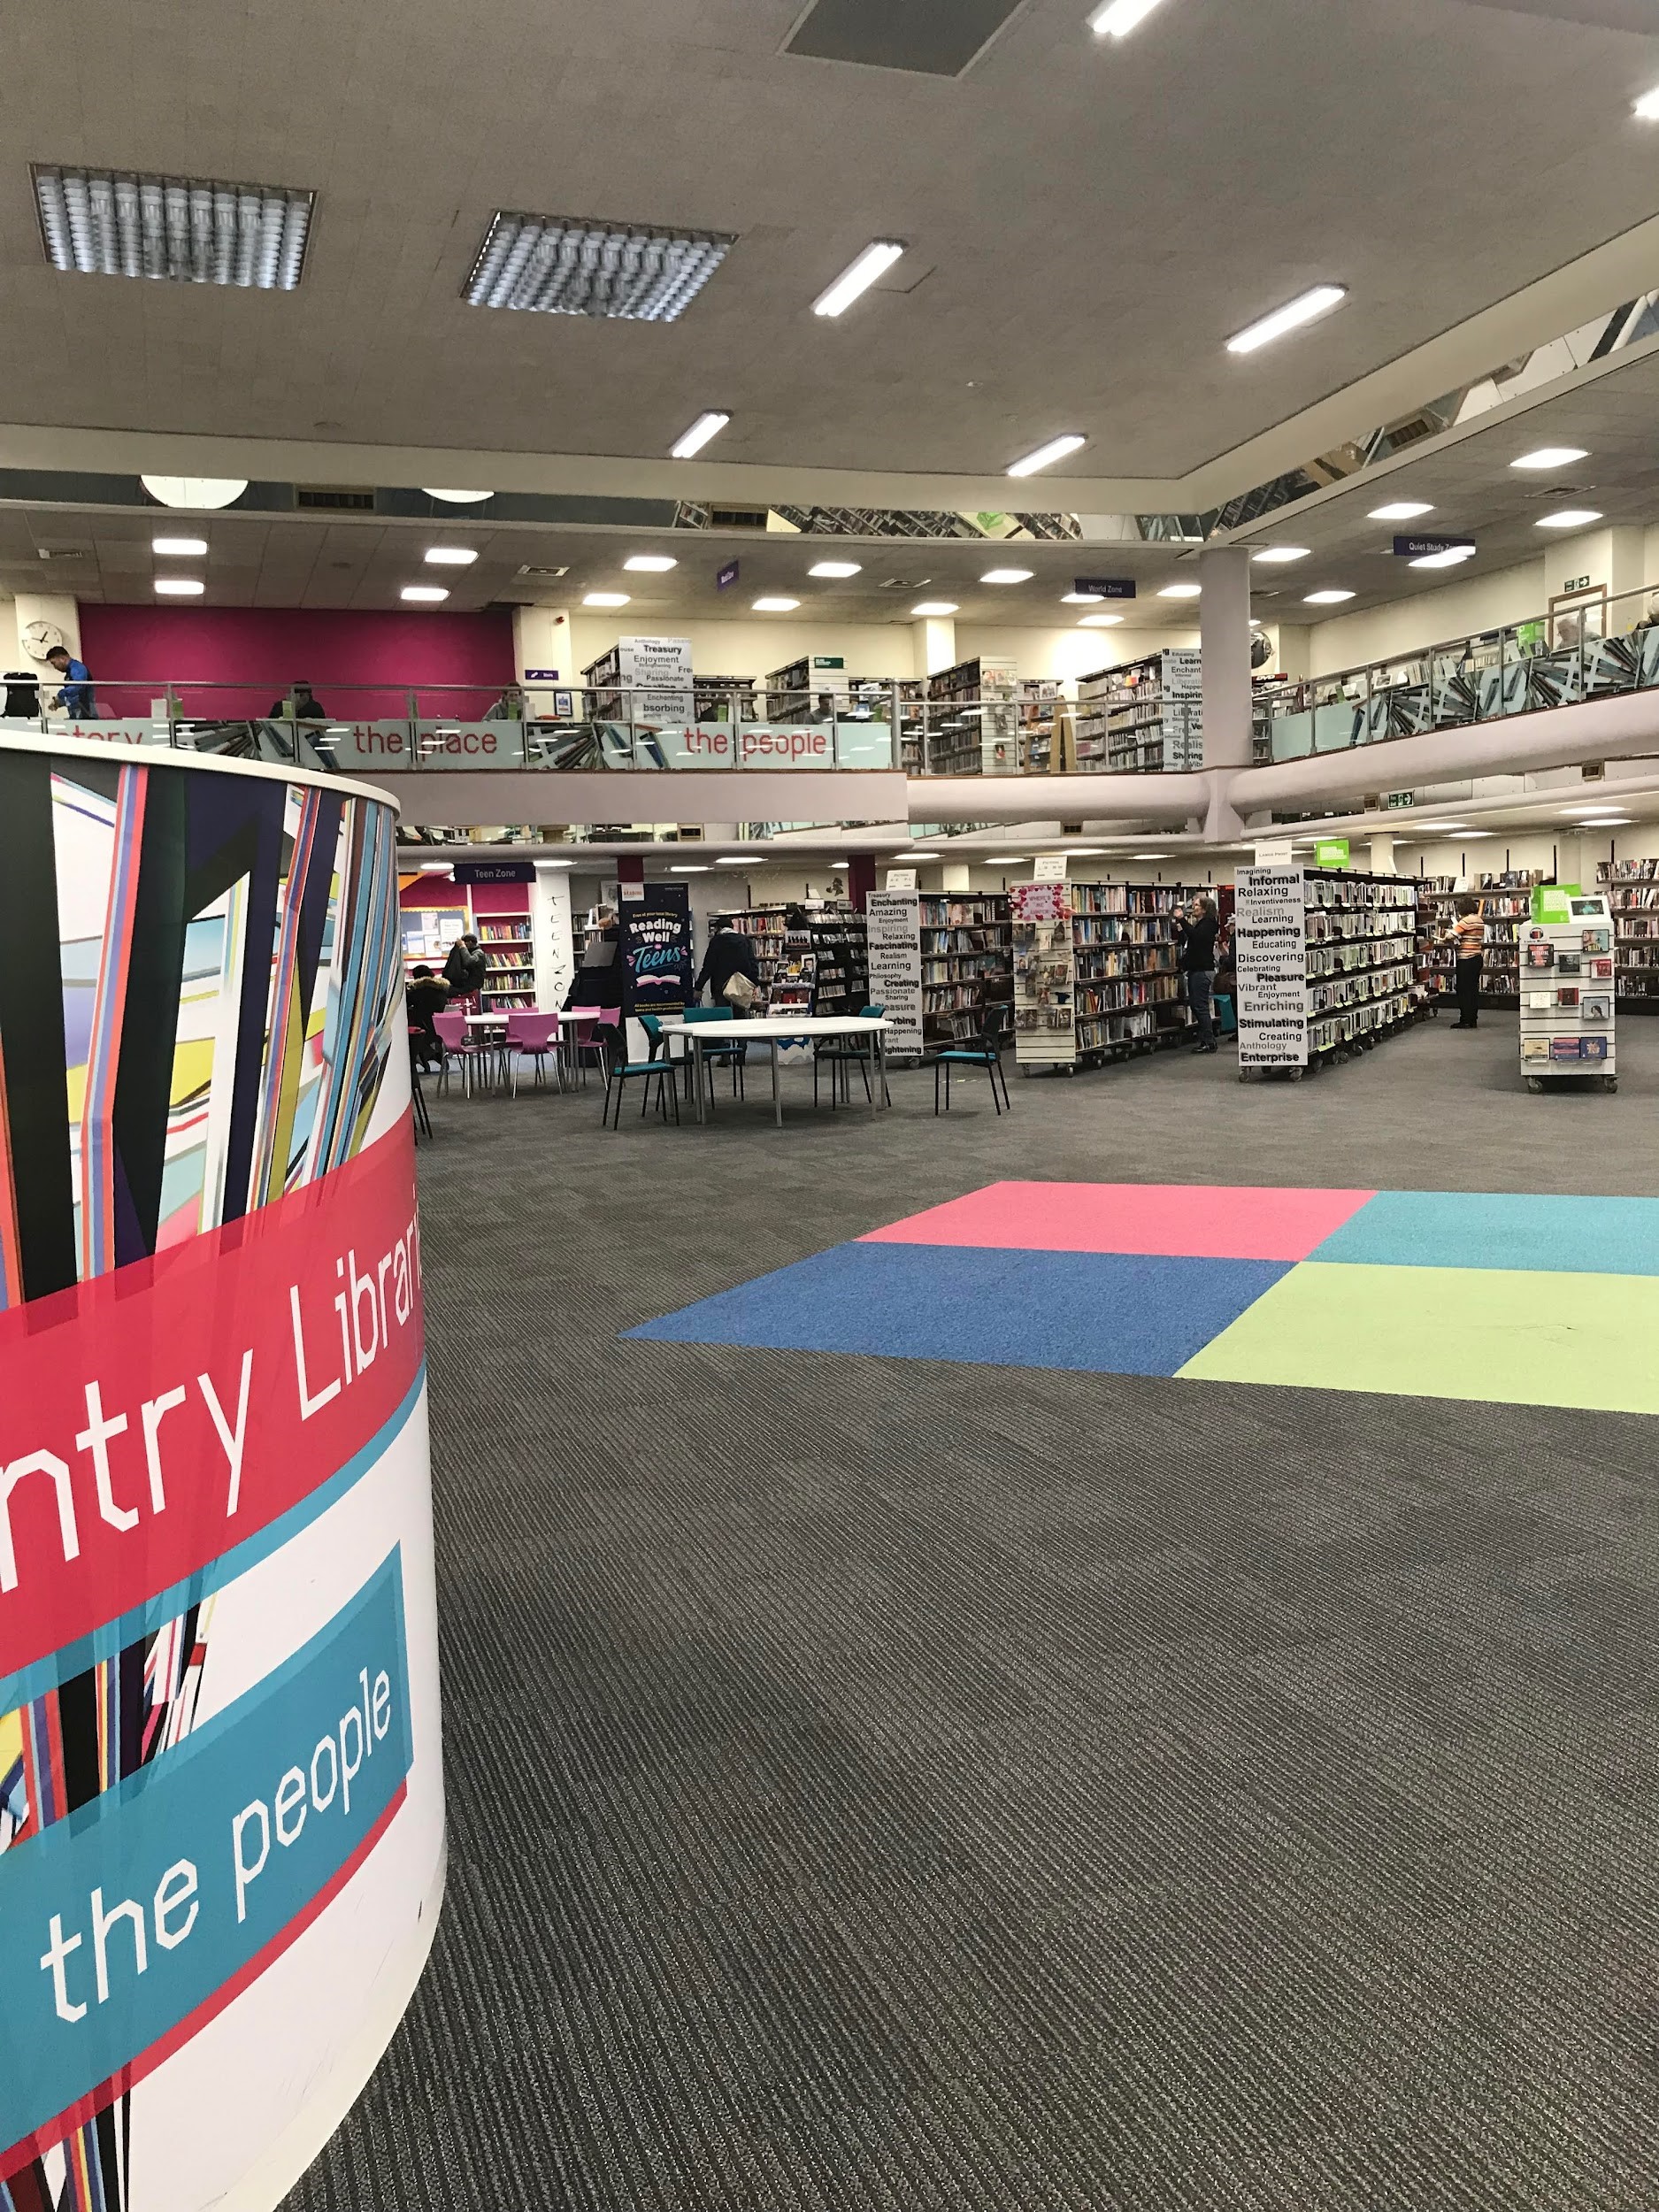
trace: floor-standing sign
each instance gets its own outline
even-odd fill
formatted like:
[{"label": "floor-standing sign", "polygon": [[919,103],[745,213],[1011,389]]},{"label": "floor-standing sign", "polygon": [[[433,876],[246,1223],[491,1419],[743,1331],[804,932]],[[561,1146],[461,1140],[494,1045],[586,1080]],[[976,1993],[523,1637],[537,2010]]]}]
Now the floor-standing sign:
[{"label": "floor-standing sign", "polygon": [[1308,1060],[1308,999],[1305,892],[1302,869],[1292,865],[1245,868],[1238,872],[1233,920],[1240,1070],[1306,1066]]},{"label": "floor-standing sign", "polygon": [[[651,883],[638,887],[642,895],[635,901],[624,896],[619,905],[620,955],[623,964],[623,1013],[634,1022],[641,1015],[677,1016],[694,1000],[693,941],[687,886]],[[629,1057],[645,1057],[644,1032],[634,1029],[630,1033]]]},{"label": "floor-standing sign", "polygon": [[1018,1064],[1070,1064],[1077,1055],[1071,905],[1067,885],[1058,881],[1014,885],[1010,888],[1016,1056]]},{"label": "floor-standing sign", "polygon": [[396,2027],[431,1945],[443,1882],[443,1812],[421,1288],[399,933],[395,806],[365,786],[277,768],[9,738],[0,741],[0,928],[31,960],[0,998],[0,2205],[173,2212],[276,2205],[344,2116]]},{"label": "floor-standing sign", "polygon": [[872,892],[866,908],[868,975],[871,1002],[882,1004],[892,1027],[887,1040],[887,1057],[919,1057],[923,1049],[923,1016],[918,895],[913,890]]}]

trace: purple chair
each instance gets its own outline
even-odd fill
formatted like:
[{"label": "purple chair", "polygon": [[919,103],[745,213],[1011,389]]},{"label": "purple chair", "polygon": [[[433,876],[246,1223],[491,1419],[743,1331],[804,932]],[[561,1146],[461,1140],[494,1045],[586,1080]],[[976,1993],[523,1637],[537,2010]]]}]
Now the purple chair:
[{"label": "purple chair", "polygon": [[507,1014],[503,1054],[510,1066],[511,1094],[516,1097],[518,1058],[528,1056],[534,1061],[534,1082],[539,1088],[545,1086],[545,1063],[549,1055],[557,1056],[559,1025],[559,1016],[525,1011],[511,1011]]},{"label": "purple chair", "polygon": [[433,1026],[444,1048],[444,1063],[438,1087],[447,1091],[451,1057],[458,1060],[462,1065],[464,1087],[469,1096],[472,1091],[474,1071],[485,1063],[490,1048],[476,1039],[469,1030],[465,1015],[456,1011],[441,1011],[433,1015]]}]

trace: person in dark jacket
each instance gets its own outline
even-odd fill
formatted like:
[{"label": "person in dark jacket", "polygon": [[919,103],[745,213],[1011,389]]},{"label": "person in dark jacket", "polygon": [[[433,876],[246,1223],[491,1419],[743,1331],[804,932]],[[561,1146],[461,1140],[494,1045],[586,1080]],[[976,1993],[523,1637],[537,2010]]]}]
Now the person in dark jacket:
[{"label": "person in dark jacket", "polygon": [[476,934],[467,931],[451,946],[442,973],[453,999],[475,996],[488,979],[488,964],[481,952]]},{"label": "person in dark jacket", "polygon": [[1187,915],[1178,921],[1176,937],[1179,966],[1187,981],[1187,998],[1198,1038],[1192,1049],[1196,1053],[1217,1052],[1211,1010],[1218,922],[1214,901],[1202,894],[1193,900]]},{"label": "person in dark jacket", "polygon": [[448,1007],[450,993],[448,985],[434,975],[429,965],[415,965],[406,988],[406,1016],[418,1058],[424,1066],[442,1066],[445,1050],[435,1029],[433,1017]]},{"label": "person in dark jacket", "polygon": [[714,1006],[731,1005],[740,1018],[743,1010],[726,996],[726,987],[734,975],[742,974],[759,992],[760,978],[753,939],[746,933],[735,929],[722,918],[712,921],[709,943],[695,985],[699,996],[706,984]]}]

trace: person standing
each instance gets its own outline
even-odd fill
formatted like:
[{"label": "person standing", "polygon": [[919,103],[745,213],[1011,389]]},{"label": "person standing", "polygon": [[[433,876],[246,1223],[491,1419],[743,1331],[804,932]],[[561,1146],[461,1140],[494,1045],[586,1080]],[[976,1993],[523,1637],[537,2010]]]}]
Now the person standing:
[{"label": "person standing", "polygon": [[1479,1002],[1484,956],[1484,920],[1480,901],[1471,895],[1460,897],[1455,903],[1456,920],[1453,933],[1455,948],[1455,995],[1460,1015],[1455,1028],[1472,1030],[1478,1026]]},{"label": "person standing", "polygon": [[[733,928],[724,918],[718,918],[711,922],[710,939],[695,987],[699,997],[706,984],[714,1007],[731,1006],[740,1017],[759,992],[760,976],[753,939],[749,933]],[[740,974],[753,987],[749,995],[728,995],[728,985]]]},{"label": "person standing", "polygon": [[1215,901],[1204,894],[1194,897],[1186,915],[1177,922],[1178,965],[1186,980],[1187,998],[1198,1038],[1192,1048],[1194,1053],[1215,1053],[1218,1048],[1215,1040],[1212,1016],[1212,995],[1216,965],[1216,946],[1218,926]]},{"label": "person standing", "polygon": [[96,712],[89,670],[86,664],[72,656],[62,645],[52,649],[47,655],[48,662],[65,680],[58,696],[60,710],[68,715],[82,718],[91,717]]}]

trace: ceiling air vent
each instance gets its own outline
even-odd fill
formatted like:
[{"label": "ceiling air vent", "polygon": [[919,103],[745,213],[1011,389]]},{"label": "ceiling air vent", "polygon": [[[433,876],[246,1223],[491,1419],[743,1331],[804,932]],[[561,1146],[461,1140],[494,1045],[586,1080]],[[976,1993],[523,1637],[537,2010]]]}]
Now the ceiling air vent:
[{"label": "ceiling air vent", "polygon": [[536,580],[553,580],[564,578],[569,574],[569,565],[521,565],[516,572],[518,577]]},{"label": "ceiling air vent", "polygon": [[787,52],[810,58],[949,77],[960,75],[1018,11],[1025,0],[816,0],[787,42]]},{"label": "ceiling air vent", "polygon": [[373,488],[297,486],[296,489],[296,505],[301,511],[373,511],[376,503]]},{"label": "ceiling air vent", "polygon": [[882,580],[879,588],[885,590],[910,592],[920,589],[931,582],[931,578],[910,579],[900,577],[892,577]]},{"label": "ceiling air vent", "polygon": [[765,530],[768,526],[768,512],[765,509],[726,508],[713,506],[709,509],[710,520],[709,526],[712,529],[736,529]]}]

